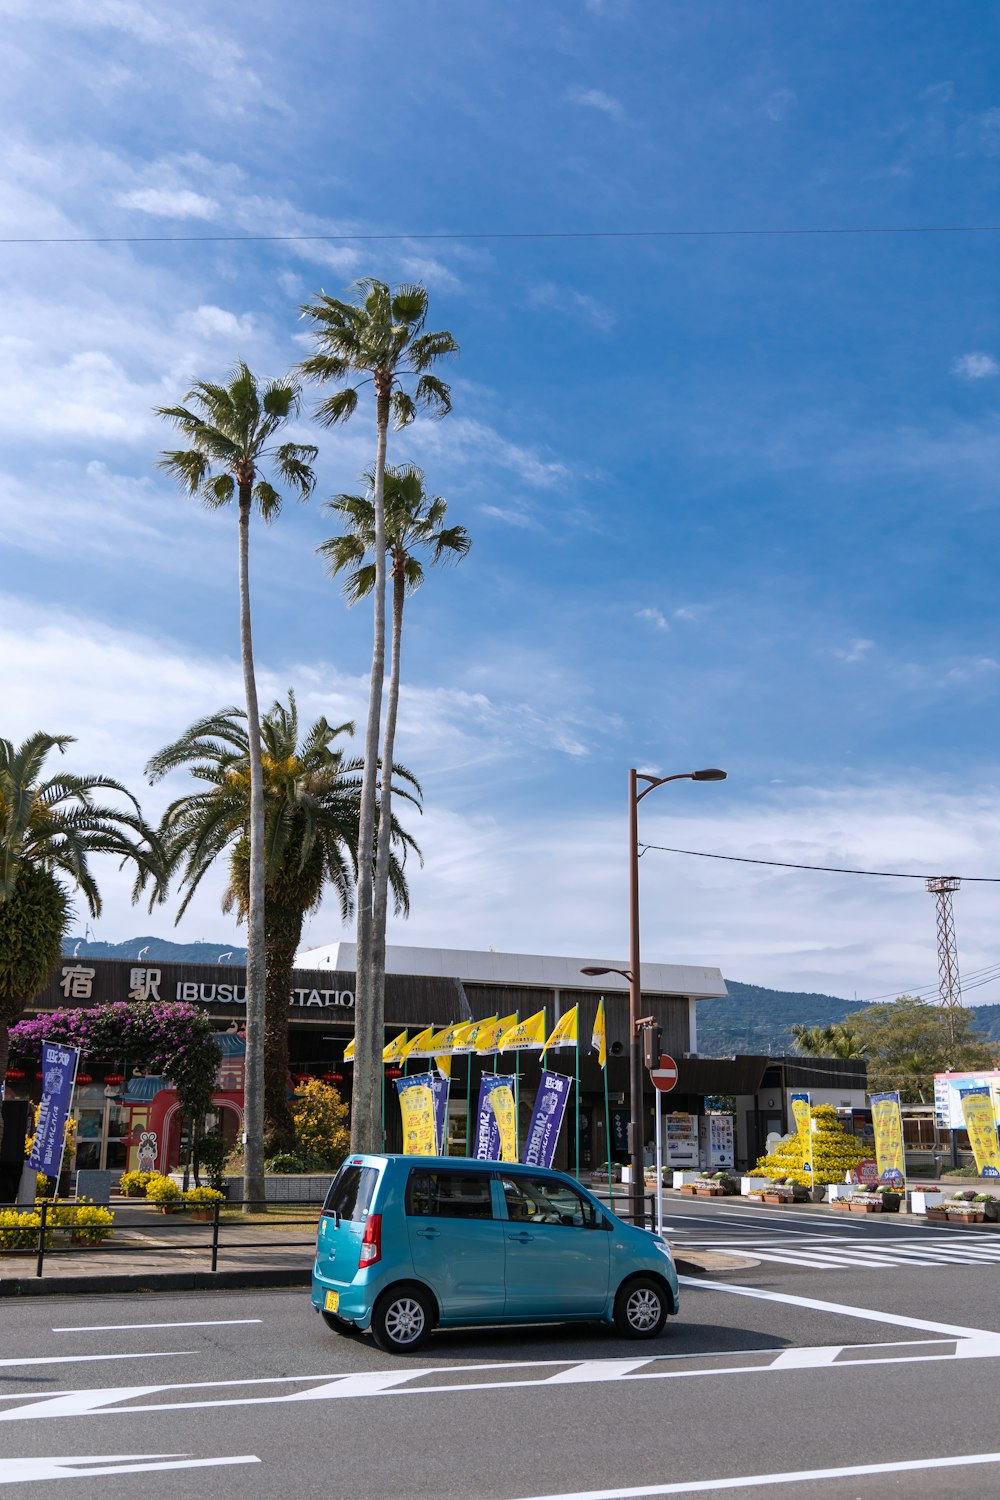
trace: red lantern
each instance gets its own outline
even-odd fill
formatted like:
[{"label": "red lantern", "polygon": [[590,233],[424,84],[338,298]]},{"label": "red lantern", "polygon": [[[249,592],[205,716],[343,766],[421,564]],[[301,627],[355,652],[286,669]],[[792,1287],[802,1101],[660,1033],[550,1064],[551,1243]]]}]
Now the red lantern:
[{"label": "red lantern", "polygon": [[119,1087],[124,1081],[124,1075],[119,1073],[110,1073],[105,1075],[104,1081],[105,1087]]},{"label": "red lantern", "polygon": [[11,1082],[16,1082],[22,1080],[25,1076],[24,1070],[15,1067],[6,1069],[5,1076],[6,1081]]},{"label": "red lantern", "polygon": [[322,1075],[324,1082],[333,1086],[338,1085],[343,1082],[343,1074],[333,1070]]},{"label": "red lantern", "polygon": [[401,1068],[394,1066],[390,1066],[385,1069],[385,1077],[390,1080],[394,1080],[403,1076]]},{"label": "red lantern", "polygon": [[86,1086],[92,1083],[92,1077],[89,1073],[83,1072],[76,1075],[76,1084],[79,1086]]},{"label": "red lantern", "polygon": [[293,1082],[297,1087],[308,1083],[312,1077],[309,1073],[292,1073],[292,1078]]}]

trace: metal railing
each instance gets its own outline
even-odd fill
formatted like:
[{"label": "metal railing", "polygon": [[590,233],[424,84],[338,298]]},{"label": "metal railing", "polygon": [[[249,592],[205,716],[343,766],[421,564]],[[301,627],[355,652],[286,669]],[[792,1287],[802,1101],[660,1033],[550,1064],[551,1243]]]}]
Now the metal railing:
[{"label": "metal railing", "polygon": [[[15,1248],[35,1257],[35,1278],[44,1277],[46,1261],[66,1255],[81,1256],[81,1272],[86,1262],[84,1244],[96,1249],[103,1255],[190,1256],[202,1249],[212,1272],[218,1271],[220,1256],[251,1250],[314,1250],[320,1203],[308,1200],[284,1200],[279,1204],[264,1199],[248,1201],[246,1208],[274,1210],[277,1229],[266,1239],[246,1239],[245,1235],[261,1226],[242,1223],[239,1214],[244,1205],[215,1203],[193,1211],[182,1205],[151,1225],[153,1205],[143,1210],[138,1199],[123,1210],[116,1205],[114,1226],[77,1225],[77,1213],[95,1206],[43,1201],[38,1205],[39,1225],[16,1226],[19,1237],[34,1236],[34,1246],[29,1242]],[[284,1230],[308,1225],[312,1232],[307,1240],[288,1237]],[[299,1218],[288,1218],[284,1209],[310,1208],[313,1213]],[[176,1244],[161,1243],[163,1237],[178,1239]],[[150,1244],[151,1229],[155,1229],[155,1240]],[[193,1236],[204,1235],[192,1244]]]}]

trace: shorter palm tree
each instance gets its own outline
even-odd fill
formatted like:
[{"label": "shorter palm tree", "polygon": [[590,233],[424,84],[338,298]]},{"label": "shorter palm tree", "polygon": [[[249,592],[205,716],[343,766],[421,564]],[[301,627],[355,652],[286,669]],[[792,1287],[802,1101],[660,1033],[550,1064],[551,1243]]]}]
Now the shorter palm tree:
[{"label": "shorter palm tree", "polygon": [[850,1059],[863,1057],[865,1053],[862,1040],[857,1030],[848,1023],[833,1023],[826,1026],[808,1026],[798,1023],[791,1026],[790,1030],[798,1052],[808,1055]]},{"label": "shorter palm tree", "polygon": [[[320,717],[299,744],[299,723],[294,694],[290,690],[288,706],[276,702],[261,721],[261,756],[264,790],[264,943],[266,955],[264,1101],[264,1138],[266,1154],[292,1149],[293,1125],[288,1100],[288,1014],[293,968],[305,916],[318,908],[328,888],[335,894],[343,921],[351,916],[357,865],[362,759],[350,756],[335,742],[354,731],[350,722],[334,727]],[[249,804],[249,734],[244,711],[229,707],[192,725],[176,742],[160,751],[145,768],[153,781],[182,766],[206,788],[178,798],[164,812],[161,830],[169,872],[179,876],[183,894],[178,921],[210,867],[222,854],[228,856],[230,880],[222,904],[246,920],[250,891]],[[408,911],[408,893],[403,868],[408,850],[420,855],[413,838],[393,822],[391,880],[397,912]],[[419,807],[419,785],[406,769],[395,767],[394,773],[404,785],[399,794]]]},{"label": "shorter palm tree", "polygon": [[[471,548],[471,539],[463,525],[445,525],[447,504],[440,496],[430,497],[426,492],[423,472],[411,463],[384,469],[384,521],[386,553],[392,576],[392,624],[389,687],[383,735],[381,767],[394,764],[400,680],[403,616],[405,597],[421,586],[425,577],[423,556],[433,565],[462,559]],[[352,605],[372,593],[376,585],[377,530],[376,525],[376,472],[373,468],[362,475],[367,487],[365,495],[338,495],[324,507],[342,519],[347,530],[317,548],[327,561],[330,574],[346,573],[342,592]],[[388,857],[391,846],[387,833],[392,821],[391,788],[383,776],[379,802],[378,852],[374,885],[372,959],[376,985],[381,989],[384,979],[389,876]]]},{"label": "shorter palm tree", "polygon": [[[45,760],[55,748],[63,754],[74,737],[37,732],[18,746],[0,738],[0,1079],[6,1069],[9,1052],[9,1028],[42,988],[60,957],[62,944],[71,916],[71,890],[80,891],[93,918],[101,913],[101,897],[91,865],[92,856],[106,854],[137,866],[134,900],[143,884],[151,878],[158,890],[164,872],[162,852],[156,837],[144,822],[138,802],[122,784],[107,776],[82,776],[66,771],[44,777]],[[102,800],[108,791],[125,798],[125,808]]]}]

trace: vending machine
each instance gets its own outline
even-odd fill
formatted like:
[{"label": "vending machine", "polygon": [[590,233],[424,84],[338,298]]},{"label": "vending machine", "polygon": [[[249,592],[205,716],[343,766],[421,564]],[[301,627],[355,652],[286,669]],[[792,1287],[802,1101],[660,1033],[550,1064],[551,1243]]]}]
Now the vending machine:
[{"label": "vending machine", "polygon": [[701,1169],[713,1172],[726,1168],[733,1168],[735,1163],[734,1146],[734,1117],[727,1114],[709,1114],[698,1117],[699,1153]]},{"label": "vending machine", "polygon": [[682,1113],[669,1113],[664,1116],[665,1132],[665,1165],[670,1168],[680,1170],[697,1171],[699,1166],[699,1116]]}]

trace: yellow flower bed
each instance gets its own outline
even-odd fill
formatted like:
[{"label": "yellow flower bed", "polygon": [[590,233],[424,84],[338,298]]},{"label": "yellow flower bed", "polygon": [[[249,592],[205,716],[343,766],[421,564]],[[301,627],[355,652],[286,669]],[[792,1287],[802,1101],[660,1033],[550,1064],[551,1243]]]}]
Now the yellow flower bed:
[{"label": "yellow flower bed", "polygon": [[791,1181],[807,1186],[843,1182],[848,1171],[854,1168],[869,1155],[865,1147],[845,1131],[833,1106],[820,1105],[813,1108],[812,1115],[815,1126],[812,1137],[814,1176],[804,1170],[802,1145],[797,1134],[779,1146],[774,1152],[759,1159],[749,1175],[771,1178],[783,1176]]}]

